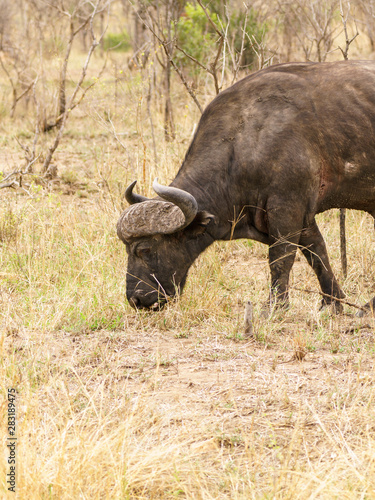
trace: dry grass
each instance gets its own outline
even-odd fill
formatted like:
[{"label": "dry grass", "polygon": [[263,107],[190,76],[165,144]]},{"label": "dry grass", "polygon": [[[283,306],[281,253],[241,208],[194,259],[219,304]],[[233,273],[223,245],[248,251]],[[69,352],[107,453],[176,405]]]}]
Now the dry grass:
[{"label": "dry grass", "polygon": [[[173,178],[188,144],[197,114],[190,101],[178,100],[182,88],[175,88],[178,141],[165,145],[159,109],[153,111],[158,147],[158,165],[154,165],[152,142],[144,94],[146,86],[139,74],[117,81],[117,106],[113,100],[113,78],[108,72],[69,123],[67,134],[56,156],[60,179],[51,186],[32,185],[29,193],[0,191],[0,271],[1,395],[14,386],[18,392],[18,499],[147,499],[152,498],[225,499],[375,499],[374,318],[355,319],[355,310],[345,306],[344,316],[332,316],[328,310],[319,311],[320,297],[293,289],[290,311],[274,314],[270,321],[261,320],[260,309],[268,293],[269,277],[266,248],[258,243],[241,241],[214,244],[194,265],[183,297],[158,313],[134,312],[125,301],[126,251],[115,235],[115,223],[122,205],[121,195],[127,182],[138,177],[146,194],[150,194],[150,182],[157,173],[164,183]],[[349,276],[341,282],[350,302],[362,304],[374,295],[374,230],[370,216],[352,212],[348,216]],[[22,119],[6,123],[8,134],[2,137],[1,161],[10,168],[21,160],[12,133],[30,141],[30,132]],[[336,273],[340,277],[337,214],[333,212],[318,217]],[[318,283],[302,257],[298,257],[292,273],[292,287],[318,291]],[[249,341],[243,333],[243,305],[249,298],[254,305],[255,338]],[[5,405],[1,406],[1,440],[6,438]],[[0,464],[1,495],[6,495],[4,460]],[[112,125],[123,145],[114,137]]]}]

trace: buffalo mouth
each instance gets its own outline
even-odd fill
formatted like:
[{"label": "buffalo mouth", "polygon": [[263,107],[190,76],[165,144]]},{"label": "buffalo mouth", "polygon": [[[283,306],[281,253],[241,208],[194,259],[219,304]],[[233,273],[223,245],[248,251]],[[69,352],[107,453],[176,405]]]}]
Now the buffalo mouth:
[{"label": "buffalo mouth", "polygon": [[128,301],[130,305],[133,309],[140,310],[158,311],[162,310],[167,303],[167,299],[156,301],[152,304],[148,305],[149,304],[143,304],[138,297],[131,297]]},{"label": "buffalo mouth", "polygon": [[154,287],[154,289],[146,291],[146,289],[138,284],[134,287],[127,287],[127,299],[131,307],[137,310],[142,309],[152,311],[159,311],[163,309],[166,304],[178,298],[182,292],[186,279],[186,275],[177,287],[174,283],[172,287],[164,287],[158,282],[159,288]]},{"label": "buffalo mouth", "polygon": [[151,297],[148,295],[142,295],[135,293],[128,297],[128,301],[130,305],[133,309],[140,310],[159,311],[164,308],[167,303],[168,302],[173,299],[173,295],[164,295],[158,294],[158,297]]}]

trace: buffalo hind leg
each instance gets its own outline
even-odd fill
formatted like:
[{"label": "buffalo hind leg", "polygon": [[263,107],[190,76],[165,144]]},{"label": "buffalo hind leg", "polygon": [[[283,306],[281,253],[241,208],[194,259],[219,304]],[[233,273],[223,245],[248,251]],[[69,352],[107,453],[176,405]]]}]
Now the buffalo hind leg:
[{"label": "buffalo hind leg", "polygon": [[[375,313],[375,297],[363,306],[363,309],[357,312],[357,317],[362,317],[369,313],[371,313],[374,317]],[[375,211],[371,211],[373,212],[369,212],[372,216],[374,219],[374,229],[375,227]]]},{"label": "buffalo hind leg", "polygon": [[322,292],[328,296],[323,296],[321,307],[331,304],[335,307],[335,312],[340,313],[342,312],[342,305],[340,301],[335,300],[335,298],[342,299],[346,296],[341,289],[334,275],[330,265],[325,243],[315,220],[312,225],[302,231],[300,239],[301,250],[310,265],[314,271],[319,281]]}]

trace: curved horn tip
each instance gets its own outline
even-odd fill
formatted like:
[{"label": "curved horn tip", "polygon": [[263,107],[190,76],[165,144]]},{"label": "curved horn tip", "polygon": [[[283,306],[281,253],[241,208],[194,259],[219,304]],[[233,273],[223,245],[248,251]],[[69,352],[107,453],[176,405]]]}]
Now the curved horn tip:
[{"label": "curved horn tip", "polygon": [[133,204],[142,202],[147,200],[149,199],[145,197],[137,194],[133,192],[134,187],[137,182],[137,180],[135,180],[127,187],[125,191],[125,195],[124,195],[129,204]]},{"label": "curved horn tip", "polygon": [[126,187],[125,193],[125,197],[128,194],[132,194],[132,192],[137,182],[137,180],[136,180],[132,182]]}]

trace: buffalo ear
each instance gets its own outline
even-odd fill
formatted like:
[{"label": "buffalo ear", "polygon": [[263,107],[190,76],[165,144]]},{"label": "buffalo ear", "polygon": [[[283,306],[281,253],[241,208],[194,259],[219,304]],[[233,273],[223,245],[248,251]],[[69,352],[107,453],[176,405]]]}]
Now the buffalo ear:
[{"label": "buffalo ear", "polygon": [[192,222],[186,227],[184,231],[191,237],[196,237],[204,233],[209,223],[215,219],[213,215],[205,211],[199,211],[196,215]]}]

